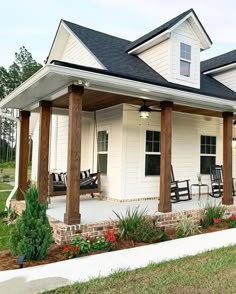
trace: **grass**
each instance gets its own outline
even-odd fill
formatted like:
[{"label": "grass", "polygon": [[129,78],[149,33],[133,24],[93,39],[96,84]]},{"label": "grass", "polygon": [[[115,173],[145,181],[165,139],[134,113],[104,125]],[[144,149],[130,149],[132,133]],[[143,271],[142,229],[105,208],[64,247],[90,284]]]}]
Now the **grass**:
[{"label": "grass", "polygon": [[[9,239],[9,235],[10,229],[8,225],[3,222],[1,218],[0,219],[0,250],[8,249],[9,247],[9,243],[8,245]],[[0,212],[4,210],[5,206],[5,203],[7,198],[9,194],[9,192],[0,192]]]},{"label": "grass", "polygon": [[[11,182],[15,180],[15,167],[8,166],[6,165],[0,164],[0,181],[2,181],[2,180],[3,175],[7,175],[11,178],[10,179]],[[28,179],[32,178],[31,177],[31,166],[28,166]]]},{"label": "grass", "polygon": [[3,190],[12,190],[13,188],[13,186],[5,183],[0,182],[0,193],[2,189]]},{"label": "grass", "polygon": [[101,293],[106,294],[121,293],[123,294],[128,293],[137,294],[141,293],[182,294],[205,294],[209,293],[214,294],[218,294],[222,293],[227,294],[235,293],[236,285],[236,246],[219,249],[192,257],[188,257],[168,262],[157,264],[151,264],[147,267],[131,271],[119,271],[106,278],[97,278],[84,283],[76,283],[71,286],[69,286],[46,292],[43,294],[71,294],[84,293],[88,294],[93,293]]}]

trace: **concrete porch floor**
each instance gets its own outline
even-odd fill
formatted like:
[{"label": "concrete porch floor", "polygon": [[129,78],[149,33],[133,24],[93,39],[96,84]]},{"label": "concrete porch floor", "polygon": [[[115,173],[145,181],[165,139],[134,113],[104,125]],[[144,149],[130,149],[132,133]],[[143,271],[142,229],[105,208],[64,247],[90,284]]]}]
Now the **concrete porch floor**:
[{"label": "concrete porch floor", "polygon": [[[125,202],[117,202],[109,200],[100,200],[96,198],[92,198],[89,196],[82,196],[80,202],[81,224],[87,224],[97,222],[115,220],[116,217],[113,211],[124,214],[128,206],[132,207],[131,208],[139,206],[141,210],[142,209],[147,208],[147,214],[151,215],[158,214],[163,214],[157,211],[158,204],[158,200],[133,201]],[[188,201],[183,201],[176,203],[172,203],[172,212],[177,212],[194,210],[198,210],[205,207],[208,201],[218,204],[221,202],[221,198],[213,198],[209,196],[202,195],[199,201],[198,196],[193,196],[192,200]],[[51,197],[51,202],[47,211],[48,215],[62,222],[64,221],[65,206],[66,196],[59,196],[57,197]],[[236,203],[236,199],[234,197],[234,204]]]}]

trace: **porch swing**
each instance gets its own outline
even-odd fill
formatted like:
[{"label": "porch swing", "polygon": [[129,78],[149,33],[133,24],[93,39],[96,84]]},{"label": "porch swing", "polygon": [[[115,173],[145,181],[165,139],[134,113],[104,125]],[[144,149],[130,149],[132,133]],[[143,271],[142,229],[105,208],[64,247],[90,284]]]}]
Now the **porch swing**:
[{"label": "porch swing", "polygon": [[[80,174],[80,195],[90,194],[92,198],[95,198],[95,194],[99,194],[99,198],[102,198],[101,193],[102,193],[101,189],[100,168],[100,164],[99,157],[97,154],[97,172],[95,173],[90,173],[90,169],[85,171],[81,171]],[[49,173],[48,186],[48,197],[65,195],[66,194],[67,182],[67,173],[60,172],[62,173]],[[96,139],[97,148],[98,148],[97,127],[96,112],[94,112],[94,123],[93,146],[93,161],[92,165],[94,168],[95,144],[95,137]]]}]

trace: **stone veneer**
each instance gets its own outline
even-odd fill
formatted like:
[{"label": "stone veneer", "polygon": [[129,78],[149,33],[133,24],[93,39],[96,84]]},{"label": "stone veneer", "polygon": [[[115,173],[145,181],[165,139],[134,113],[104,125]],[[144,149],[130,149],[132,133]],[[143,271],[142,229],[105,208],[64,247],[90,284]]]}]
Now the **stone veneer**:
[{"label": "stone veneer", "polygon": [[[104,234],[107,229],[113,229],[117,230],[118,221],[107,221],[91,223],[86,224],[68,225],[49,216],[48,217],[49,221],[53,231],[53,238],[56,244],[64,245],[69,243],[73,235],[79,235],[86,236],[88,235],[93,237],[98,236]],[[195,209],[197,210],[192,210],[177,212],[166,213],[160,214],[153,216],[158,224],[162,227],[166,227],[175,226],[179,221],[183,215],[187,215],[193,217],[198,222],[202,217],[202,209]],[[11,206],[19,216],[21,214],[25,207],[24,201],[11,200]],[[236,205],[231,205],[226,207],[225,205],[226,209],[224,217],[227,218],[232,214],[236,214]]]}]

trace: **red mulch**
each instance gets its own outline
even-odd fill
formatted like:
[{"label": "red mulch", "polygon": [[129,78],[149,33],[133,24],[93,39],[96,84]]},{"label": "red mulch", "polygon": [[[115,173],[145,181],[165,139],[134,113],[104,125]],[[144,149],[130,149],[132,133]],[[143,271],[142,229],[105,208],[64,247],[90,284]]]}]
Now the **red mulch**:
[{"label": "red mulch", "polygon": [[[45,264],[66,260],[66,259],[62,252],[64,247],[60,245],[52,244],[48,250],[46,257],[42,260],[38,261],[34,261],[24,262],[24,267],[28,267],[33,266]],[[0,251],[0,261],[1,259],[0,267],[0,271],[4,270],[16,269],[20,267],[16,263],[16,257],[13,257],[8,250],[3,250],[5,251]],[[117,250],[127,249],[139,246],[147,245],[147,243],[138,243],[130,241],[122,240],[117,241]],[[219,227],[214,226],[210,226],[205,229],[201,229],[201,233],[198,234],[220,231],[228,228],[228,221],[222,221]],[[171,240],[176,238],[176,232],[174,228],[167,228],[165,231],[168,235]],[[80,255],[83,256],[87,255],[100,254],[107,251],[98,251]]]}]

